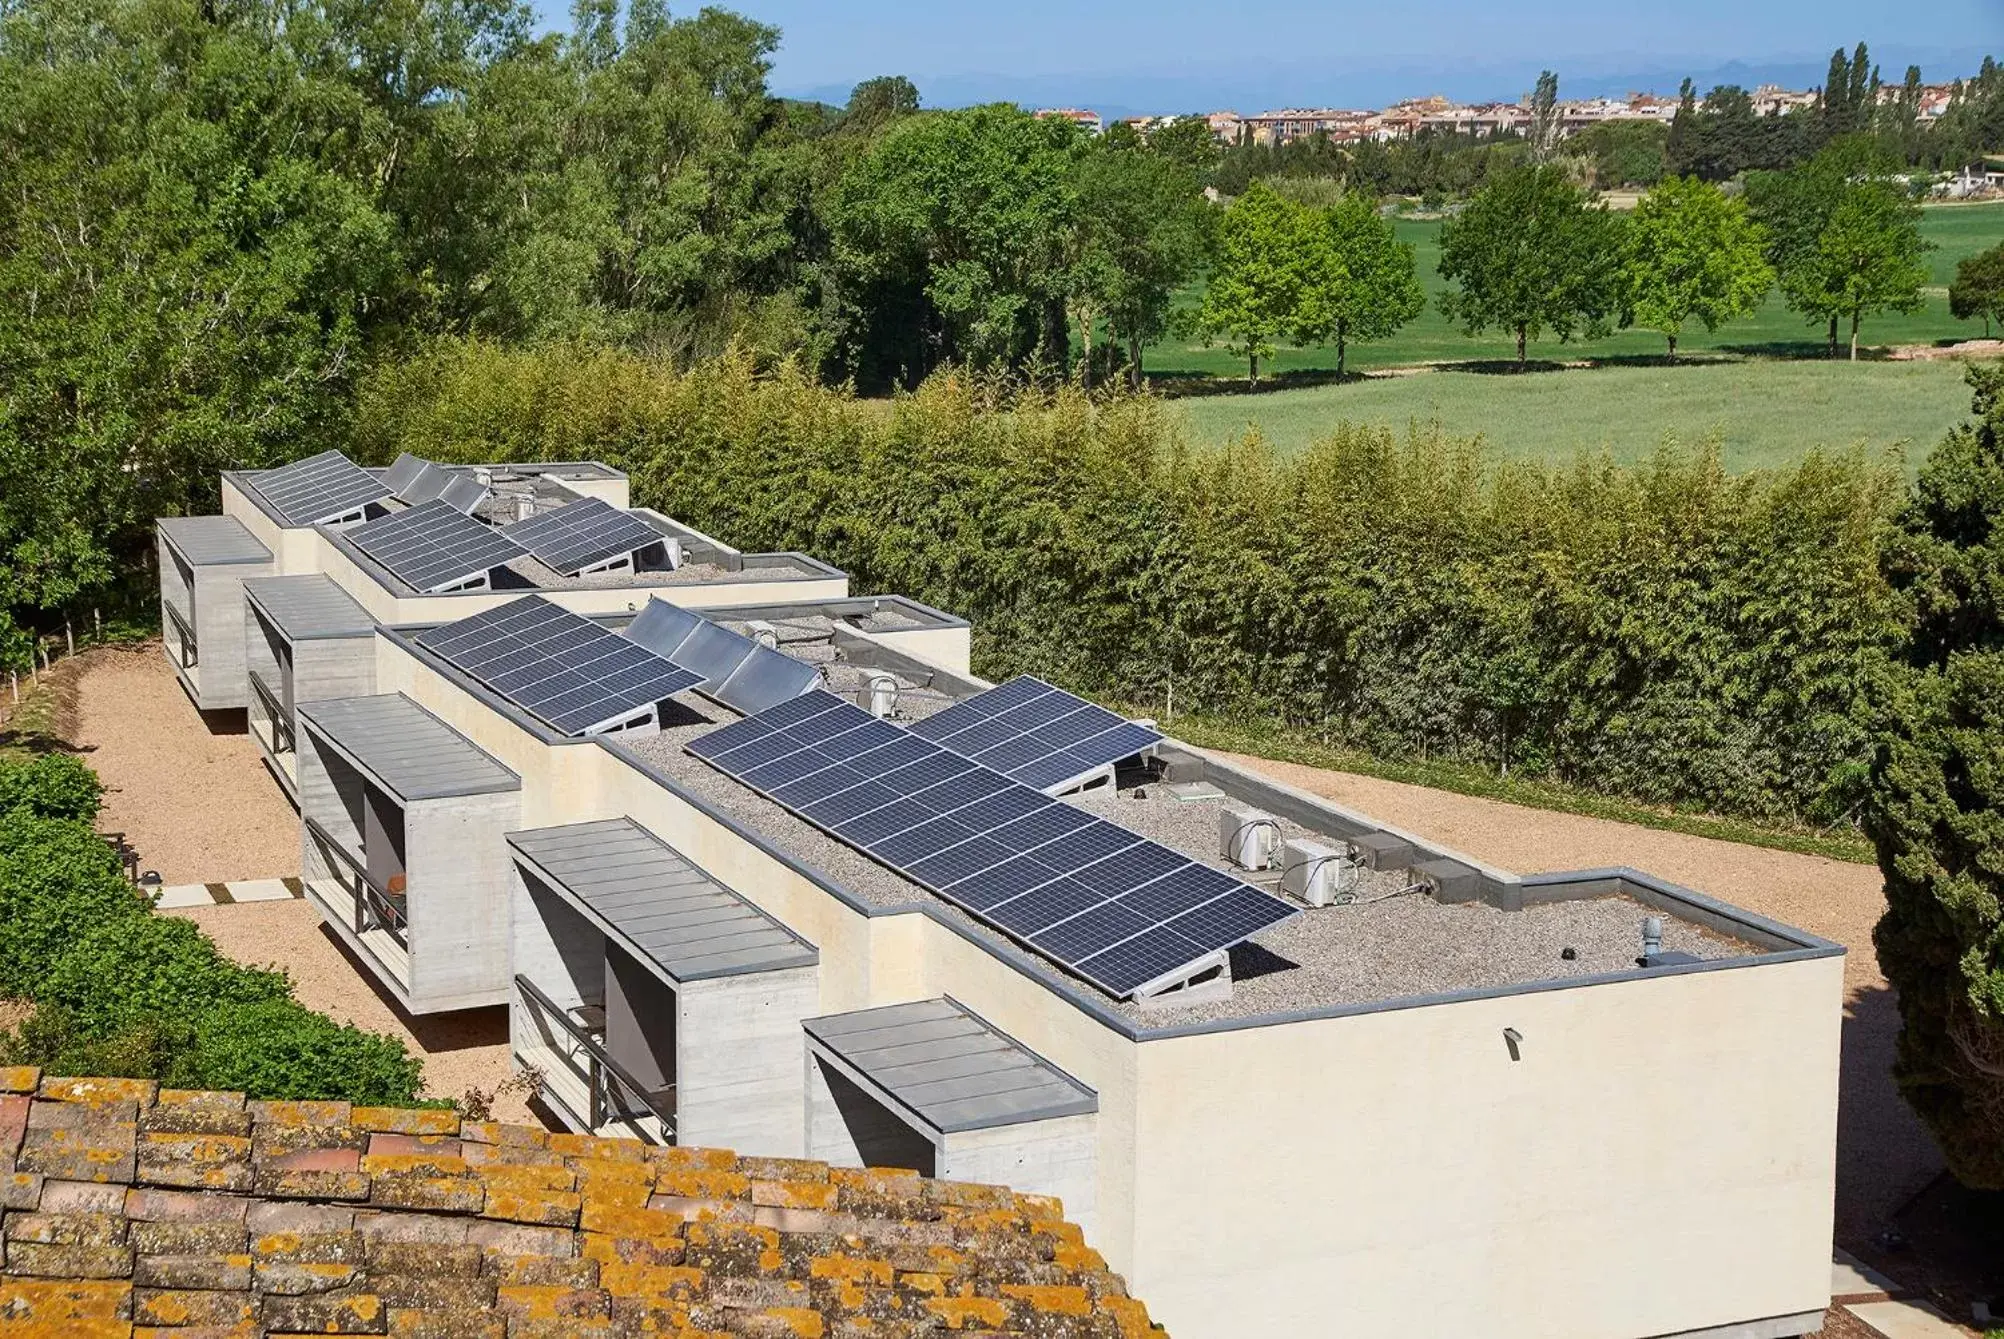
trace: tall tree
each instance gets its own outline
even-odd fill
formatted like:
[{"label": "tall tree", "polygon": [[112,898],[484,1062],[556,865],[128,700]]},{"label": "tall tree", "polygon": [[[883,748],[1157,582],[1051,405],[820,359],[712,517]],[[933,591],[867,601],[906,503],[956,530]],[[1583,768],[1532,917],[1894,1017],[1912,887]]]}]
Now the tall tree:
[{"label": "tall tree", "polygon": [[1215,263],[1197,319],[1207,338],[1220,338],[1232,352],[1248,361],[1250,383],[1257,385],[1261,358],[1273,356],[1276,341],[1293,329],[1302,296],[1302,209],[1257,181],[1230,205],[1219,224]]},{"label": "tall tree", "polygon": [[1849,358],[1856,360],[1863,318],[1889,310],[1910,314],[1921,309],[1928,272],[1922,257],[1931,246],[1920,236],[1920,208],[1903,186],[1888,179],[1850,181],[1811,250],[1781,277],[1783,290],[1791,305],[1813,320],[1849,321]]},{"label": "tall tree", "polygon": [[1999,243],[1982,252],[1959,261],[1955,278],[1949,289],[1950,316],[1960,321],[1982,317],[1985,324],[1985,339],[1990,336],[1993,321],[2004,324],[2004,243]]},{"label": "tall tree", "polygon": [[1830,275],[1822,248],[1823,238],[1840,207],[1864,181],[1886,182],[1897,165],[1885,157],[1882,146],[1866,136],[1852,136],[1825,147],[1809,159],[1785,171],[1749,173],[1745,188],[1751,214],[1767,232],[1769,257],[1790,307],[1812,322],[1824,322],[1827,353],[1834,358],[1838,351],[1839,326],[1845,309],[1823,286]]},{"label": "tall tree", "polygon": [[1416,273],[1414,246],[1399,239],[1390,221],[1380,216],[1373,199],[1353,191],[1310,223],[1320,222],[1330,255],[1305,269],[1302,300],[1293,324],[1296,344],[1335,343],[1338,375],[1344,374],[1349,343],[1387,338],[1425,309],[1425,293]]},{"label": "tall tree", "polygon": [[1749,217],[1743,202],[1698,179],[1672,177],[1642,198],[1625,227],[1623,273],[1625,313],[1633,323],[1665,334],[1670,359],[1676,358],[1678,339],[1687,323],[1698,321],[1709,332],[1755,311],[1774,283],[1774,273],[1765,256],[1765,234]]},{"label": "tall tree", "polygon": [[1619,303],[1619,241],[1617,221],[1556,167],[1521,167],[1494,175],[1463,210],[1441,226],[1439,272],[1452,286],[1441,295],[1441,309],[1472,337],[1495,325],[1515,334],[1517,363],[1524,366],[1528,342],[1549,331],[1565,342],[1576,333],[1604,333]]},{"label": "tall tree", "polygon": [[1562,135],[1562,127],[1558,95],[1558,78],[1555,72],[1546,69],[1539,74],[1531,99],[1529,137],[1532,162],[1542,165],[1551,162],[1557,154]]},{"label": "tall tree", "polygon": [[1913,603],[1913,631],[1906,660],[1883,677],[1875,693],[1882,720],[1864,825],[1876,848],[1889,905],[1874,934],[1880,964],[1897,992],[1903,1022],[1895,1073],[1908,1100],[1929,1125],[1954,1174],[1969,1186],[2004,1190],[2004,824],[2004,549],[2004,370],[1971,367],[1976,420],[1956,429],[1927,457],[1912,499],[1885,548],[1886,575]]},{"label": "tall tree", "polygon": [[1174,118],[1150,131],[1146,137],[1147,147],[1153,152],[1178,164],[1202,179],[1208,176],[1223,154],[1206,118],[1201,115],[1183,115]]},{"label": "tall tree", "polygon": [[1177,160],[1142,147],[1126,148],[1103,137],[1078,159],[1073,187],[1076,208],[1066,228],[1071,255],[1068,293],[1085,349],[1085,380],[1091,383],[1094,328],[1103,319],[1125,345],[1130,385],[1140,387],[1143,347],[1166,332],[1176,290],[1194,275],[1203,258],[1209,209],[1201,194],[1195,173]]}]

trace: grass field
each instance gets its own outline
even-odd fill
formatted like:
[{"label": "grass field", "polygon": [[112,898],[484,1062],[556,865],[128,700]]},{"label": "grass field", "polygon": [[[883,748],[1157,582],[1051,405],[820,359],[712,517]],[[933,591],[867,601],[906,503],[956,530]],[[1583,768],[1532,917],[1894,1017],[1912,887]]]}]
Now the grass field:
[{"label": "grass field", "polygon": [[1254,427],[1283,450],[1300,449],[1343,420],[1405,426],[1409,421],[1437,419],[1455,435],[1481,435],[1506,456],[1563,461],[1581,451],[1606,450],[1621,463],[1644,458],[1669,435],[1687,443],[1718,437],[1729,469],[1743,470],[1789,463],[1813,447],[1882,451],[1904,443],[1908,468],[1914,469],[1950,426],[1965,419],[1970,404],[1961,362],[1862,362],[1858,364],[1760,359],[1668,366],[1612,366],[1518,374],[1439,370],[1302,389],[1188,398],[1173,405],[1195,443],[1223,443]]},{"label": "grass field", "polygon": [[[1932,279],[1924,311],[1912,317],[1890,315],[1868,321],[1860,334],[1864,342],[1875,345],[1934,343],[1982,336],[1981,322],[1958,322],[1948,316],[1946,288],[1960,259],[2004,239],[2004,203],[1932,206],[1925,211],[1923,232],[1936,248],[1928,256]],[[1427,311],[1388,341],[1351,347],[1348,363],[1352,370],[1407,366],[1423,362],[1507,360],[1514,357],[1514,338],[1494,329],[1480,337],[1466,337],[1438,311],[1439,222],[1402,220],[1396,224],[1401,236],[1416,247],[1419,274],[1430,296]],[[1684,332],[1679,351],[1816,355],[1822,351],[1822,336],[1773,295],[1755,316],[1707,335],[1701,328]],[[1145,360],[1150,376],[1170,384],[1180,377],[1245,377],[1246,364],[1220,348],[1205,348],[1199,340],[1172,340],[1149,349]],[[1531,357],[1552,359],[1656,356],[1664,352],[1664,339],[1654,332],[1628,330],[1600,340],[1562,344],[1550,338],[1532,345]],[[1334,349],[1283,349],[1262,370],[1262,375],[1334,369]],[[1201,291],[1193,288],[1182,299],[1187,306],[1200,301]]]},{"label": "grass field", "polygon": [[[1604,365],[1516,374],[1507,370],[1514,349],[1507,334],[1466,338],[1432,306],[1390,341],[1351,348],[1350,367],[1366,371],[1440,362],[1440,370],[1294,388],[1282,384],[1256,394],[1220,393],[1219,378],[1243,378],[1244,364],[1219,350],[1172,343],[1150,351],[1149,373],[1169,393],[1197,392],[1177,405],[1194,443],[1222,443],[1254,427],[1282,449],[1299,449],[1343,421],[1398,425],[1436,419],[1456,435],[1482,435],[1507,456],[1556,460],[1603,449],[1624,463],[1645,457],[1668,437],[1689,443],[1717,437],[1731,469],[1749,469],[1788,463],[1810,448],[1905,449],[1909,469],[1969,410],[1961,364],[1950,362],[1831,362],[1821,357],[1821,337],[1773,297],[1755,317],[1711,334],[1687,332],[1679,347],[1691,360],[1663,365],[1661,336],[1628,330],[1594,342],[1534,344],[1533,359],[1595,359]],[[1960,259],[2004,239],[2004,204],[1929,207],[1924,218],[1932,280],[1925,310],[1913,317],[1890,316],[1867,324],[1864,337],[1872,344],[1928,344],[1982,336],[1981,324],[1951,320],[1945,290]],[[1399,230],[1418,249],[1420,272],[1431,294],[1438,294],[1438,222],[1400,221]],[[1334,368],[1333,349],[1285,350],[1262,371],[1285,378]]]}]

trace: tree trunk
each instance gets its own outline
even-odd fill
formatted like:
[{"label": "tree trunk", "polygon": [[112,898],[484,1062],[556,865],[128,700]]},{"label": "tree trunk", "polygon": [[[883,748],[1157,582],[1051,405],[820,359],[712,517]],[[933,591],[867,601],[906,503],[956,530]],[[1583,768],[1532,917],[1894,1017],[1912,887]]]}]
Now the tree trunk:
[{"label": "tree trunk", "polygon": [[1256,387],[1258,378],[1258,355],[1252,352],[1249,356],[1249,386]]},{"label": "tree trunk", "polygon": [[1087,309],[1083,314],[1081,322],[1083,345],[1082,388],[1088,391],[1092,388],[1093,320],[1091,309]]},{"label": "tree trunk", "polygon": [[1142,344],[1138,335],[1129,335],[1130,370],[1129,368],[1130,388],[1135,391],[1140,391],[1143,385]]},{"label": "tree trunk", "polygon": [[1336,342],[1338,357],[1336,372],[1339,379],[1345,374],[1347,337],[1346,330],[1346,322],[1339,321],[1336,328]]},{"label": "tree trunk", "polygon": [[1828,356],[1834,359],[1838,352],[1838,317],[1834,313],[1829,319],[1827,340]]},{"label": "tree trunk", "polygon": [[1851,317],[1849,349],[1849,360],[1855,362],[1858,356],[1860,313],[1854,310]]},{"label": "tree trunk", "polygon": [[1518,369],[1522,370],[1526,365],[1527,327],[1520,325],[1516,330],[1516,352]]},{"label": "tree trunk", "polygon": [[1668,351],[1667,360],[1673,362],[1677,355],[1677,336],[1674,332],[1667,335],[1668,345]]}]

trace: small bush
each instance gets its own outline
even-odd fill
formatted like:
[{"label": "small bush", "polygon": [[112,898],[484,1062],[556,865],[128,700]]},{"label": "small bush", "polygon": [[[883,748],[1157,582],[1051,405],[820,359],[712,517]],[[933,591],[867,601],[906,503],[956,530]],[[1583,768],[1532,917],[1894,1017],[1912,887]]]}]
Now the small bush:
[{"label": "small bush", "polygon": [[12,1035],[0,1034],[0,1059],[71,1073],[158,1079],[169,1086],[237,1090],[262,1099],[339,1099],[378,1105],[411,1105],[422,1087],[421,1063],[398,1041],[334,1022],[296,1002],[284,973],[242,967],[223,956],[192,922],[158,915],[125,879],[117,857],[89,825],[96,808],[96,778],[71,759],[68,767],[42,767],[43,759],[9,773],[34,771],[34,778],[4,793],[34,797],[0,812],[0,995],[30,1000],[37,1009]]},{"label": "small bush", "polygon": [[94,823],[101,806],[102,784],[91,768],[70,755],[51,753],[24,760],[0,759],[0,813],[21,809],[44,818],[65,818]]}]

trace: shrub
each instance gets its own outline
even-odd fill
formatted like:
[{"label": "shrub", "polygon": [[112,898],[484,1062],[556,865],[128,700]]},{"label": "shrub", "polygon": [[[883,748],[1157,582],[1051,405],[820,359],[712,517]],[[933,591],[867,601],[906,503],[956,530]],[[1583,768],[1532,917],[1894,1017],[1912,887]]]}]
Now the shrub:
[{"label": "shrub", "polygon": [[1912,1104],[1930,1126],[1954,1174],[1967,1185],[2004,1190],[2004,368],[1971,369],[1977,421],[1954,430],[1931,457],[1887,551],[1888,577],[1912,601],[1914,636],[1905,662],[1880,679],[1881,733],[1866,824],[1886,880],[1888,907],[1874,934],[1880,963],[1896,990],[1903,1022],[1895,1074]]},{"label": "shrub", "polygon": [[742,357],[699,363],[684,374],[636,355],[569,345],[535,352],[456,341],[375,374],[360,407],[364,449],[385,460],[400,449],[457,460],[600,457],[633,473],[636,497],[745,549],[806,549],[848,570],[857,591],[898,590],[973,619],[978,667],[992,676],[1030,669],[1110,699],[1288,728],[1387,757],[1468,761],[1650,802],[1785,820],[1842,821],[1860,797],[1872,740],[1862,682],[1904,632],[1878,565],[1877,537],[1904,488],[1897,471],[1850,456],[1815,456],[1776,474],[1727,475],[1714,450],[1668,448],[1636,470],[1585,456],[1567,468],[1509,463],[1425,424],[1404,433],[1343,425],[1306,453],[1284,458],[1253,435],[1222,450],[1188,450],[1165,406],[1150,397],[1006,396],[989,383],[944,374],[890,403],[861,401],[788,369],[763,377]]},{"label": "shrub", "polygon": [[[241,967],[224,957],[192,922],[158,915],[126,880],[115,854],[82,817],[50,817],[24,804],[0,814],[0,994],[33,1001],[37,1009],[11,1037],[0,1033],[0,1057],[64,1072],[154,1078],[172,1086],[240,1090],[258,1098],[333,1098],[373,1104],[411,1104],[421,1088],[421,1065],[398,1041],[341,1025],[298,1004],[284,973]],[[72,798],[84,789],[69,779]]]},{"label": "shrub", "polygon": [[68,818],[94,822],[101,806],[102,785],[95,773],[81,761],[66,754],[48,753],[24,760],[0,758],[0,813],[21,809],[48,818]]}]

